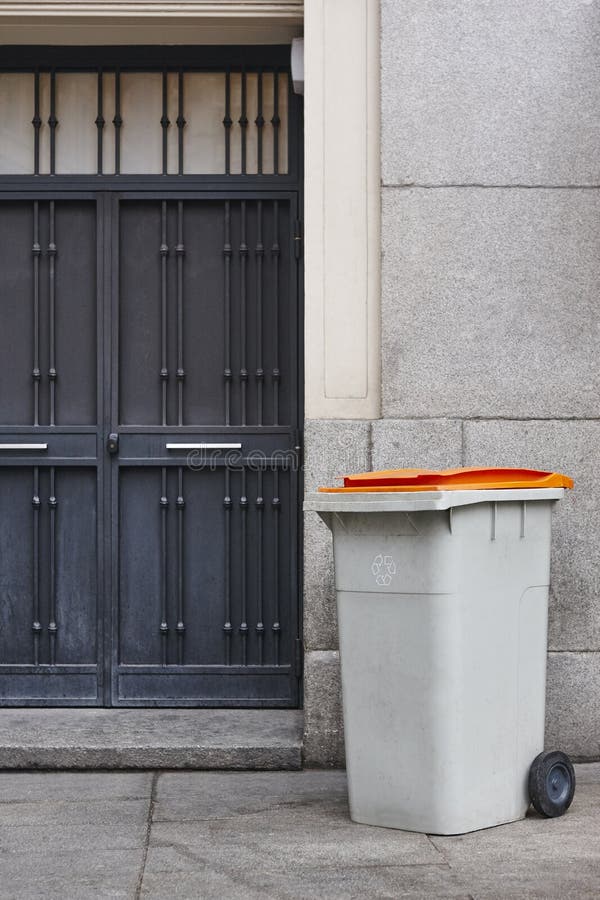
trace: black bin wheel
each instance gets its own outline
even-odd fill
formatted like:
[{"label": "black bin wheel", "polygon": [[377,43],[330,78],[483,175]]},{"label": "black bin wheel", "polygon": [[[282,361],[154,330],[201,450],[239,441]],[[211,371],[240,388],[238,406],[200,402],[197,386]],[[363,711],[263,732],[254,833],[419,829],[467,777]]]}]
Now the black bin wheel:
[{"label": "black bin wheel", "polygon": [[546,817],[557,817],[563,815],[571,805],[575,791],[576,781],[573,766],[568,756],[560,751],[546,751],[539,754],[532,763],[529,775],[529,793],[531,802],[537,812]]}]

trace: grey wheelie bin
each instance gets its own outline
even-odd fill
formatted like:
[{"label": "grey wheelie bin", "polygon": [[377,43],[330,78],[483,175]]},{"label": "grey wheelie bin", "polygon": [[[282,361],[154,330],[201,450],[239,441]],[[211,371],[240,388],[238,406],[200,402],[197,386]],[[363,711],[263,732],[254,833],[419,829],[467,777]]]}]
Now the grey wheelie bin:
[{"label": "grey wheelie bin", "polygon": [[345,477],[343,488],[326,488],[306,499],[305,510],[317,512],[333,533],[350,815],[357,822],[439,834],[462,833],[523,818],[531,802],[543,815],[561,815],[572,801],[575,779],[570,759],[558,751],[544,753],[547,618],[552,508],[574,482],[561,474],[531,470],[482,468],[432,472],[425,470],[396,470]]}]

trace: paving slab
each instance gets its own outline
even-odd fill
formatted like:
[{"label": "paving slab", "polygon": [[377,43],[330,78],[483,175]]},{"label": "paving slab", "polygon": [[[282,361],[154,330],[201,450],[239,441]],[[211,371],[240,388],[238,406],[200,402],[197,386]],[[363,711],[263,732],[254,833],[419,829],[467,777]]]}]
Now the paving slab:
[{"label": "paving slab", "polygon": [[232,871],[258,868],[261,872],[285,873],[296,868],[358,865],[362,868],[383,866],[440,864],[446,861],[424,835],[387,829],[375,829],[350,822],[332,823],[328,820],[322,821],[316,816],[308,817],[271,811],[260,815],[245,816],[235,820],[225,819],[194,823],[158,823],[152,827],[149,856],[157,849],[162,857],[166,855],[163,851],[171,849],[181,856],[180,867],[184,868],[189,853],[226,871]]},{"label": "paving slab", "polygon": [[5,900],[85,900],[107,900],[111,898],[134,898],[144,851],[92,850],[84,853],[78,848],[70,851],[51,854],[39,858],[32,853],[0,853],[0,899]]},{"label": "paving slab", "polygon": [[346,772],[310,770],[299,772],[238,773],[205,773],[175,772],[162,774],[157,785],[153,821],[195,822],[212,818],[228,818],[271,811],[280,811],[285,808],[305,813],[316,807],[322,815],[329,812],[342,822],[348,816]]},{"label": "paving slab", "polygon": [[0,772],[0,803],[19,801],[84,801],[116,799],[150,799],[153,777],[153,772],[82,772],[54,771],[50,772],[12,771]]},{"label": "paving slab", "polygon": [[0,769],[180,769],[301,769],[303,712],[296,710],[79,709],[0,709]]},{"label": "paving slab", "polygon": [[148,808],[148,800],[100,800],[90,801],[83,799],[79,802],[66,802],[53,800],[48,802],[20,802],[0,804],[0,826],[11,825],[18,827],[43,823],[49,827],[66,824],[77,825],[109,825],[120,823],[133,825],[146,819]]},{"label": "paving slab", "polygon": [[466,892],[457,884],[440,854],[425,835],[357,825],[349,820],[345,773],[325,771],[306,771],[299,773],[166,773],[159,779],[141,896],[160,897],[175,892],[175,896],[212,898],[351,897],[385,897],[422,896],[445,889],[447,897],[466,897]]},{"label": "paving slab", "polygon": [[159,900],[169,897],[209,900],[322,900],[329,898],[345,900],[425,900],[474,900],[446,866],[413,866],[409,865],[365,868],[358,866],[334,866],[326,869],[306,868],[283,872],[266,872],[261,869],[228,872],[215,870],[208,865],[189,872],[157,869],[155,859],[146,866],[141,897]]},{"label": "paving slab", "polygon": [[567,815],[554,819],[546,819],[531,811],[523,821],[450,838],[431,836],[431,842],[440,850],[452,869],[461,873],[476,900],[498,900],[502,898],[538,898],[542,900],[562,900],[568,898],[586,900],[600,896],[600,788],[598,767],[592,772],[586,772],[587,766],[576,766],[579,787],[572,806]]},{"label": "paving slab", "polygon": [[45,857],[50,854],[63,853],[69,848],[74,848],[85,854],[93,853],[97,850],[106,851],[138,850],[144,847],[147,834],[147,817],[145,816],[138,822],[116,822],[93,824],[70,821],[66,824],[47,823],[38,825],[22,824],[18,821],[0,825],[0,853],[21,854],[28,853],[37,858]]},{"label": "paving slab", "polygon": [[354,824],[348,818],[345,776],[343,772],[309,771],[298,773],[164,773],[159,778],[141,896],[155,898],[171,895],[188,898],[247,900],[290,898],[464,898],[494,900],[501,898],[597,898],[600,881],[600,766],[577,766],[580,789],[569,815],[550,821],[533,814],[522,822],[457,837],[440,838]]},{"label": "paving slab", "polygon": [[398,900],[597,900],[600,894],[600,764],[577,765],[578,790],[568,815],[550,821],[532,813],[524,821],[454,837],[439,837],[354,824],[349,820],[345,774],[339,771],[263,772],[116,772],[0,773],[0,900],[84,900],[100,898],[215,900],[313,900]]}]

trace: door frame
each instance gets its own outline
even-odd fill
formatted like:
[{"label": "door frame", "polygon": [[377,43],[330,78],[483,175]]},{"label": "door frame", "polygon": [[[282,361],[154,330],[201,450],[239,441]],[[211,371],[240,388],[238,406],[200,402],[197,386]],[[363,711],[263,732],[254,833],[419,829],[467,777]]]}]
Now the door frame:
[{"label": "door frame", "polygon": [[[0,199],[29,200],[91,199],[97,203],[98,251],[97,293],[98,313],[98,429],[105,437],[110,427],[114,384],[109,392],[105,362],[114,350],[114,262],[112,252],[115,225],[114,206],[116,198],[124,195],[141,199],[161,198],[166,195],[183,199],[236,197],[262,199],[276,195],[296,200],[297,216],[301,222],[304,196],[303,183],[302,100],[292,92],[290,78],[288,125],[288,174],[278,175],[0,175]],[[206,71],[225,69],[255,71],[262,66],[278,67],[289,72],[289,48],[285,46],[227,46],[205,47],[191,46],[84,47],[27,45],[3,47],[0,71],[18,71],[54,68],[61,71],[117,67],[123,70],[163,71],[165,67]],[[151,706],[150,702],[114,704],[113,687],[116,665],[113,646],[118,585],[112,523],[107,527],[109,509],[115,515],[114,474],[102,440],[98,440],[97,495],[98,599],[105,604],[97,616],[99,680],[97,701],[89,705],[77,700],[64,702],[60,705]],[[297,394],[296,449],[301,452],[304,413],[303,268],[303,261],[300,253],[296,270],[297,286],[296,374]],[[302,515],[303,473],[301,467],[297,474],[297,508],[294,523],[295,538],[297,647],[301,646],[303,613],[302,580],[303,542]],[[301,655],[297,656],[298,706],[302,706]],[[53,701],[40,701],[35,706],[54,706]],[[257,707],[261,704],[250,701],[245,704],[229,704]],[[10,701],[4,705],[33,705]],[[198,706],[192,702],[177,705]]]}]

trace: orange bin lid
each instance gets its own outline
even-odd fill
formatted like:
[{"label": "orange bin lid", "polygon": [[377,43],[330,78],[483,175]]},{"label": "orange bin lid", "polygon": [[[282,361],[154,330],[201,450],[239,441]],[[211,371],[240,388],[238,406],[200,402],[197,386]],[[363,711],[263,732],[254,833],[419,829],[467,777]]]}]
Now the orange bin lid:
[{"label": "orange bin lid", "polygon": [[564,474],[523,468],[466,467],[446,470],[408,469],[385,470],[344,476],[344,487],[321,487],[319,491],[332,493],[349,492],[392,492],[466,490],[485,490],[525,488],[573,488],[574,481]]}]

